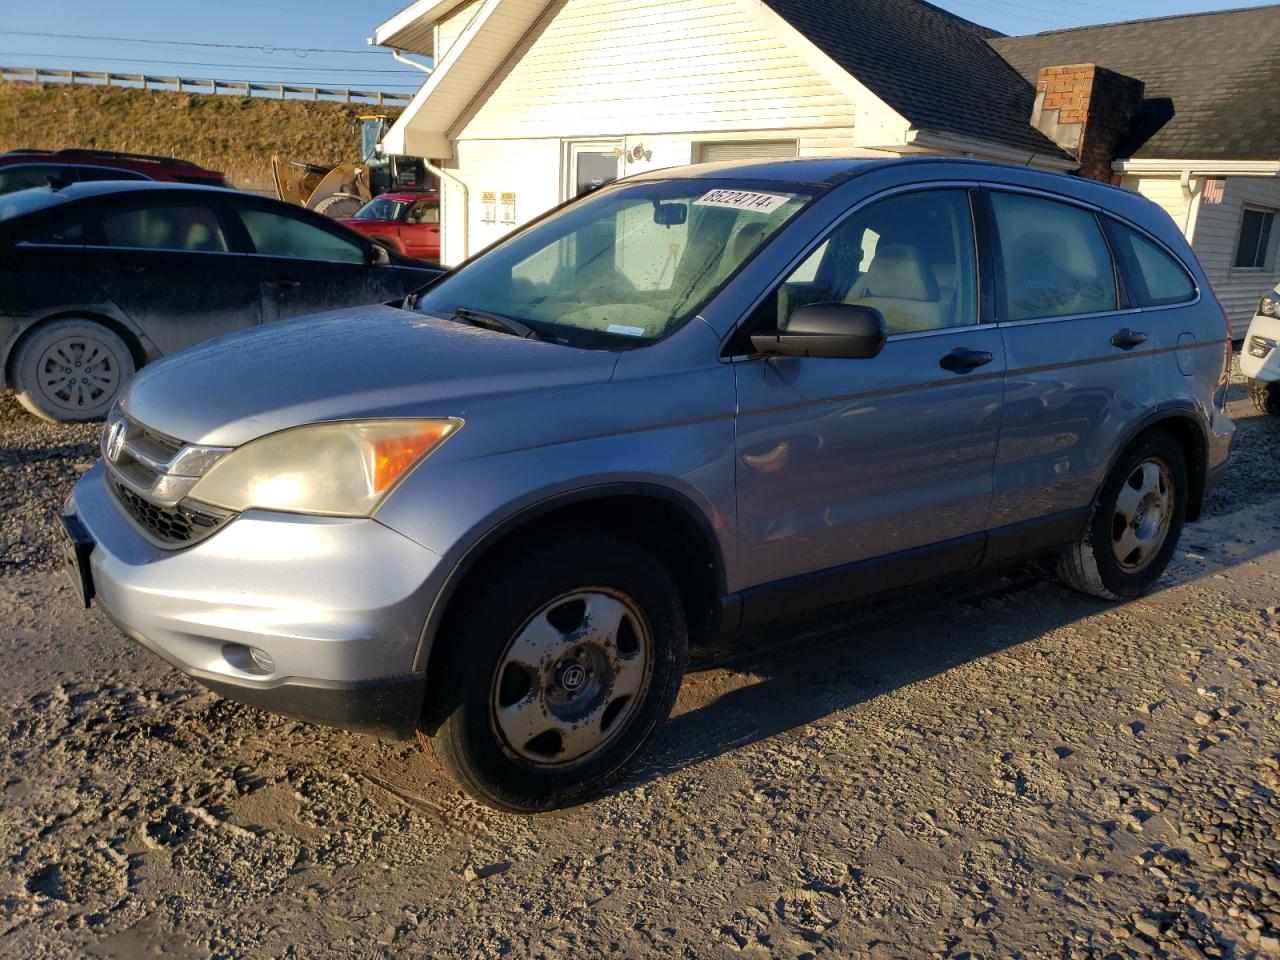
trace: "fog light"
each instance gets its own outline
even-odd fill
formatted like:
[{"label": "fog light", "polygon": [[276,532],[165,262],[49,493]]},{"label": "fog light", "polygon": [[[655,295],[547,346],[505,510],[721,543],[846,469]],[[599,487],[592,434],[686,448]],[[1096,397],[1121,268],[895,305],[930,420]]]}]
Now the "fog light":
[{"label": "fog light", "polygon": [[228,643],[223,646],[222,651],[223,659],[236,669],[246,673],[265,675],[273,673],[276,669],[273,658],[265,651],[258,648],[236,643]]},{"label": "fog light", "polygon": [[1257,336],[1252,336],[1250,342],[1249,349],[1250,355],[1256,358],[1264,359],[1274,350],[1277,345],[1275,341],[1265,338]]}]

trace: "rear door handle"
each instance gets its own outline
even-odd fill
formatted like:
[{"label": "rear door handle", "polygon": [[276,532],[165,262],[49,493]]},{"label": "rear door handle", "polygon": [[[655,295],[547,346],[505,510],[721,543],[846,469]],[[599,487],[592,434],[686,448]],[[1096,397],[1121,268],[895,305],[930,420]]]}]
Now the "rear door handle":
[{"label": "rear door handle", "polygon": [[295,289],[300,287],[302,282],[296,279],[281,278],[277,278],[266,281],[269,283],[276,286],[287,289]]},{"label": "rear door handle", "polygon": [[959,348],[941,358],[940,365],[943,369],[957,373],[967,373],[978,367],[991,363],[994,359],[991,352]]},{"label": "rear door handle", "polygon": [[1126,328],[1117,332],[1111,339],[1111,343],[1116,347],[1123,350],[1129,350],[1133,349],[1147,341],[1148,337],[1144,332],[1136,331]]},{"label": "rear door handle", "polygon": [[106,273],[112,273],[125,276],[137,276],[145,273],[147,268],[143,265],[133,264],[118,264],[110,267],[103,267],[99,272]]}]

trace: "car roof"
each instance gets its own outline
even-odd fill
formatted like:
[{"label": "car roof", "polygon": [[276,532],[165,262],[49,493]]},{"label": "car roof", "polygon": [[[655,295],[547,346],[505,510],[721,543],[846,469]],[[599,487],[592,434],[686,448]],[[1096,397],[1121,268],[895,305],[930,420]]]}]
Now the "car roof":
[{"label": "car roof", "polygon": [[396,192],[385,192],[373,198],[374,200],[383,199],[395,201],[411,202],[421,199],[439,199],[439,193],[436,191],[398,191]]},{"label": "car roof", "polygon": [[33,187],[21,192],[28,194],[42,192],[49,198],[46,204],[33,204],[33,210],[71,201],[83,200],[105,195],[132,193],[188,193],[233,194],[260,199],[269,199],[227,188],[196,184],[157,181],[104,180],[69,184],[58,188],[50,186]]},{"label": "car roof", "polygon": [[1009,185],[1045,188],[1104,206],[1127,205],[1140,195],[1121,187],[1056,171],[998,162],[949,156],[916,156],[912,157],[864,158],[836,157],[757,160],[737,160],[652,170],[627,178],[627,182],[670,179],[744,180],[815,187],[828,189],[873,171],[901,168],[904,185],[911,182],[915,171],[923,173],[925,168],[944,165],[954,170],[959,178],[988,179]]}]

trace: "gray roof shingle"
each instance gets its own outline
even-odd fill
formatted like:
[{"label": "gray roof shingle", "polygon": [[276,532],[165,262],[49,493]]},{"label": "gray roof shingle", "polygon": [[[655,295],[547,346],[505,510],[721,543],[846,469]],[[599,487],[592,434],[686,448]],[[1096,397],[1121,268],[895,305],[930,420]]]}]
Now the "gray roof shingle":
[{"label": "gray roof shingle", "polygon": [[[1016,68],[1029,86],[1043,67],[1091,62],[1145,82],[1145,100],[1129,135],[1118,147],[1119,157],[1177,159],[1280,160],[1280,6],[1265,7],[1095,26],[1020,37],[992,37],[989,44]],[[1027,117],[1034,93],[1027,93]]]},{"label": "gray roof shingle", "polygon": [[762,0],[828,56],[919,129],[979,138],[1019,149],[1062,157],[1065,152],[1030,124],[1034,95],[1028,83],[987,42],[1001,35],[920,0]]}]

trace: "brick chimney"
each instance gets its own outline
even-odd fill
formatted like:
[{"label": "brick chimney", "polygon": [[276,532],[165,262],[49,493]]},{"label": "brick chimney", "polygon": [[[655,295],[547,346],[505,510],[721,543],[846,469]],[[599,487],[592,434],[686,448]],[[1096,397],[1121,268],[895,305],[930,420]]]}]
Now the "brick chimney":
[{"label": "brick chimney", "polygon": [[1077,158],[1080,176],[1107,182],[1114,181],[1111,166],[1117,145],[1128,130],[1143,100],[1144,83],[1093,64],[1077,64],[1042,68],[1037,78],[1035,103],[1031,120],[1033,126]]}]

